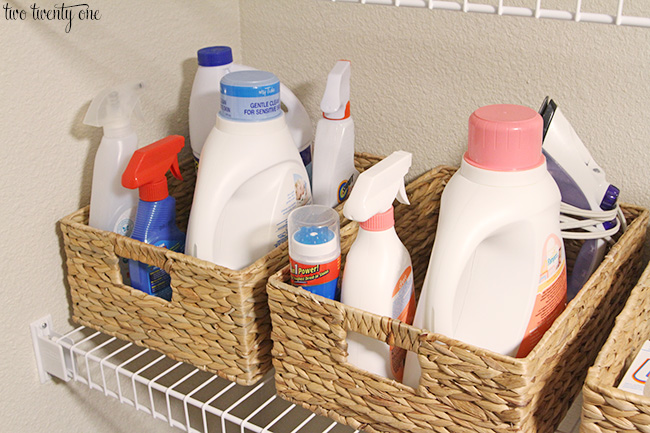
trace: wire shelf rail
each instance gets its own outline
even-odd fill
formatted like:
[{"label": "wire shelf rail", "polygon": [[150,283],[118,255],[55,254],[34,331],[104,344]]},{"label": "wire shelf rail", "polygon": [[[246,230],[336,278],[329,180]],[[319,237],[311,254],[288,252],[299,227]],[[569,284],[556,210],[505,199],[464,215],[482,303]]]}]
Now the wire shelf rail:
[{"label": "wire shelf rail", "polygon": [[[77,382],[116,400],[176,429],[189,433],[362,433],[283,400],[276,395],[272,371],[257,384],[249,387],[239,385],[185,363],[174,361],[159,353],[82,326],[63,334],[54,331],[50,315],[31,323],[30,328],[41,382],[45,383],[55,377],[66,382]],[[580,425],[581,398],[578,398],[555,433],[577,433]]]},{"label": "wire shelf rail", "polygon": [[[617,4],[611,3],[607,10],[601,10],[593,11],[585,9],[587,5],[591,6],[590,2],[584,2],[580,0],[575,0],[575,8],[569,9],[565,5],[570,4],[569,0],[563,1],[564,9],[548,7],[552,2],[548,0],[494,0],[490,2],[471,2],[467,0],[452,1],[448,0],[318,0],[343,3],[357,3],[367,5],[384,5],[389,6],[422,8],[432,10],[443,10],[493,14],[508,16],[529,17],[591,23],[612,24],[620,26],[650,27],[650,10],[643,10],[636,12],[638,16],[625,14],[624,0],[618,0]],[[650,7],[650,2],[645,0],[635,3],[635,7]],[[522,3],[529,6],[521,6]]]},{"label": "wire shelf rail", "polygon": [[[155,351],[140,347],[82,326],[62,335],[52,331],[49,317],[32,324],[32,335],[42,382],[48,381],[50,373],[65,381],[76,381],[173,427],[189,433],[250,433],[345,433],[358,432],[283,400],[276,395],[273,379],[273,372],[267,375],[256,385],[245,387],[226,380],[185,363],[174,361]],[[47,365],[63,366],[53,374]]]}]

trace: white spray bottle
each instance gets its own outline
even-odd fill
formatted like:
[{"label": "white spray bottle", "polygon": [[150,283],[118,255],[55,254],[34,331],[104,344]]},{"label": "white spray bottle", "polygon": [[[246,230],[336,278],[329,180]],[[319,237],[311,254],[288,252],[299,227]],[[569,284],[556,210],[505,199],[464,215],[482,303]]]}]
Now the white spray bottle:
[{"label": "white spray bottle", "polygon": [[[231,72],[246,70],[254,70],[254,68],[233,62],[232,49],[227,46],[213,46],[200,49],[197,53],[198,67],[192,86],[189,107],[189,129],[192,151],[197,165],[206,140],[214,125],[220,108],[220,81],[222,77]],[[300,153],[301,157],[309,175],[311,175],[312,143],[314,135],[311,121],[304,107],[296,96],[281,82],[280,87],[281,99],[286,109],[285,119],[294,142]]]},{"label": "white spray bottle", "polygon": [[[397,151],[360,175],[355,186],[342,211],[348,219],[360,222],[358,234],[347,256],[342,282],[341,303],[411,324],[415,311],[415,299],[412,264],[409,253],[397,235],[394,226],[393,202],[396,197],[401,203],[409,204],[405,189],[404,178],[411,164],[412,155],[404,151]],[[375,374],[400,381],[403,375],[406,350],[395,347],[390,347],[383,342],[350,331],[347,336],[348,350],[348,363]]]},{"label": "white spray bottle", "polygon": [[350,79],[351,71],[350,62],[345,60],[339,60],[328,76],[326,88],[321,103],[323,118],[318,122],[314,144],[312,188],[314,202],[318,204],[333,207],[346,200],[350,192],[352,185],[359,174],[354,165],[354,123],[350,113]]},{"label": "white spray bottle", "polygon": [[[129,237],[133,229],[138,203],[138,191],[124,188],[121,184],[121,177],[138,145],[138,138],[131,126],[131,117],[133,113],[142,118],[138,102],[143,82],[131,82],[115,87],[106,89],[97,95],[90,104],[84,119],[85,124],[103,128],[104,133],[95,157],[93,172],[90,206],[89,225],[98,229],[117,233]],[[128,261],[122,257],[120,264],[123,278],[128,280]]]},{"label": "white spray bottle", "polygon": [[131,82],[102,91],[91,102],[84,119],[85,124],[103,128],[104,133],[95,157],[93,173],[90,207],[89,225],[102,230],[114,232],[126,236],[131,234],[138,201],[137,191],[126,189],[121,184],[121,177],[132,155],[137,148],[138,138],[131,126],[131,116],[134,112],[138,117],[142,117],[138,102],[143,82]]}]

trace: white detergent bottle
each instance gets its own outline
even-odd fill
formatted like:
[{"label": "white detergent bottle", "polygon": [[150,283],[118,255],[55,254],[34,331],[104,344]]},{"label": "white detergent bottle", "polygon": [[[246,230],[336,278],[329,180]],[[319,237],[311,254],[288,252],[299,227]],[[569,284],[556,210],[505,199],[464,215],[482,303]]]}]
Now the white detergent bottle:
[{"label": "white detergent bottle", "polygon": [[[205,142],[215,123],[220,106],[220,81],[222,77],[231,72],[246,70],[255,70],[251,67],[234,63],[231,47],[226,46],[209,46],[197,51],[198,68],[194,79],[189,102],[189,125],[190,141],[195,161],[197,165]],[[299,149],[305,165],[310,171],[312,154],[313,128],[308,114],[298,98],[285,85],[280,84],[281,99],[286,109],[285,119],[297,148]]]},{"label": "white detergent bottle", "polygon": [[350,113],[350,81],[351,69],[350,62],[345,60],[339,60],[329,74],[321,106],[323,117],[317,124],[316,135],[314,143],[313,160],[312,192],[315,204],[333,207],[346,200],[351,190],[353,183],[359,174],[354,165],[354,123]]},{"label": "white detergent bottle", "polygon": [[[341,303],[379,315],[395,318],[410,324],[415,312],[415,299],[412,264],[409,253],[399,238],[394,227],[393,202],[396,197],[401,203],[409,204],[405,191],[404,178],[411,164],[412,154],[402,151],[397,151],[360,175],[350,197],[345,204],[343,212],[348,219],[360,222],[358,234],[347,255],[342,281]],[[374,374],[401,381],[404,369],[405,349],[390,347],[384,342],[353,332],[347,332],[348,363]]]},{"label": "white detergent bottle", "polygon": [[[442,194],[438,226],[429,264],[413,325],[501,354],[516,357],[526,357],[566,306],[566,275],[565,252],[559,228],[560,191],[547,169],[542,152],[542,117],[532,109],[516,105],[490,105],[476,110],[469,119],[468,149],[457,172],[453,175]],[[415,354],[408,353],[404,384],[416,387],[420,378],[420,368]]]},{"label": "white detergent bottle", "polygon": [[185,253],[235,270],[241,270],[287,240],[287,216],[294,208],[311,203],[311,192],[307,173],[287,126],[280,104],[280,85],[276,76],[266,71],[238,71],[225,75],[221,81],[221,109],[216,119],[216,123],[207,139],[201,155],[193,201],[188,224]]}]

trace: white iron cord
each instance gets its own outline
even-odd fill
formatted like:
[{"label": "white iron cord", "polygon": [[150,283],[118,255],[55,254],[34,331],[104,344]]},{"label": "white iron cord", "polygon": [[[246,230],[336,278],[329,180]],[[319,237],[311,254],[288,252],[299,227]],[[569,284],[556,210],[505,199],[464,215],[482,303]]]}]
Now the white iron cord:
[{"label": "white iron cord", "polygon": [[[563,202],[562,201],[560,209],[560,226],[561,234],[564,239],[576,239],[580,240],[599,239],[604,239],[609,242],[613,242],[612,236],[617,233],[619,229],[626,230],[626,222],[625,217],[618,203],[615,209],[607,211],[599,210],[597,211],[581,209]],[[609,229],[605,230],[602,224],[613,220],[616,222],[615,226]]]}]

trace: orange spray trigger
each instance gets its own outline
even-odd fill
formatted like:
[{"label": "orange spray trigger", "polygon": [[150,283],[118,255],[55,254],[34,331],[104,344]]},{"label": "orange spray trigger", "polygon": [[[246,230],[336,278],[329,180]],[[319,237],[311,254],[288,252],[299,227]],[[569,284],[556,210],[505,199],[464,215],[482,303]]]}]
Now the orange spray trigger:
[{"label": "orange spray trigger", "polygon": [[122,177],[122,185],[130,189],[139,188],[139,196],[141,200],[152,202],[162,200],[169,196],[168,191],[166,173],[170,170],[177,179],[182,180],[177,154],[183,149],[185,140],[182,136],[172,135],[135,151]]}]

